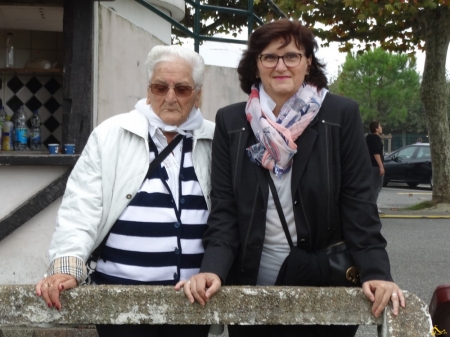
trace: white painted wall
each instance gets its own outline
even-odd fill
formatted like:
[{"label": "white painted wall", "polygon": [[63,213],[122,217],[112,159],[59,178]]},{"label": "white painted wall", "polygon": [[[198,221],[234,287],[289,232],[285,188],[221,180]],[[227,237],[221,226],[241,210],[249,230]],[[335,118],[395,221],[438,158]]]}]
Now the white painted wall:
[{"label": "white painted wall", "polygon": [[97,113],[93,123],[95,127],[109,117],[132,110],[139,99],[146,97],[148,81],[144,63],[151,48],[156,45],[165,44],[147,31],[131,22],[105,6],[99,5],[98,10],[98,21],[97,40],[98,52],[94,58],[96,62],[96,72],[95,81],[96,93],[94,103]]},{"label": "white painted wall", "polygon": [[207,64],[205,71],[204,85],[202,91],[201,110],[204,117],[212,121],[215,121],[215,117],[217,110],[227,105],[247,100],[248,96],[240,88],[238,75],[235,68],[212,66]]},{"label": "white painted wall", "polygon": [[[149,32],[166,44],[171,44],[171,24],[158,16],[158,15],[133,0],[117,0],[113,1],[100,1],[99,4],[112,10],[135,25]],[[185,4],[183,0],[151,0],[153,1],[148,1],[156,6],[167,15],[171,16],[174,20],[179,21],[184,17]]]},{"label": "white painted wall", "polygon": [[0,167],[0,176],[1,196],[0,219],[2,219],[30,198],[66,172],[68,167],[31,167],[19,166],[17,167]]},{"label": "white painted wall", "polygon": [[[94,57],[95,68],[94,73],[95,96],[94,109],[97,113],[94,126],[110,116],[131,110],[139,98],[145,97],[147,89],[147,76],[144,63],[149,50],[155,45],[164,44],[161,40],[155,37],[147,31],[100,4],[96,9],[98,16],[96,42],[98,49]],[[47,250],[54,230],[55,217],[62,199],[59,199],[0,242],[0,284],[33,284],[42,277],[48,266]],[[21,204],[66,171],[66,167],[0,167],[0,184],[2,193],[8,191],[7,197],[1,197],[0,220]],[[201,110],[206,118],[214,121],[215,114],[219,108],[229,104],[245,100],[247,96],[240,91],[236,69],[213,66],[206,67]]]}]

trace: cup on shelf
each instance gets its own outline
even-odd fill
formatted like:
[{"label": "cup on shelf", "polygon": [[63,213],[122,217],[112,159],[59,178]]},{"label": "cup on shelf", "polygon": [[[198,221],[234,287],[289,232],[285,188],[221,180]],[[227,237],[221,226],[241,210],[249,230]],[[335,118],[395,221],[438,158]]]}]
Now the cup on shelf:
[{"label": "cup on shelf", "polygon": [[75,144],[64,144],[64,153],[67,154],[75,154]]},{"label": "cup on shelf", "polygon": [[48,146],[49,154],[53,155],[54,154],[58,154],[59,150],[59,144],[48,144]]}]

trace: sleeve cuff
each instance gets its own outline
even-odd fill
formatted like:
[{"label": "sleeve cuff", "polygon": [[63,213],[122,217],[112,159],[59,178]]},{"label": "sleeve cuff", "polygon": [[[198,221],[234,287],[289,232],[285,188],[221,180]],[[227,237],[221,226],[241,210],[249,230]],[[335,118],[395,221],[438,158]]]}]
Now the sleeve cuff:
[{"label": "sleeve cuff", "polygon": [[63,257],[57,258],[51,262],[48,271],[48,275],[59,274],[67,274],[71,275],[75,277],[78,285],[82,283],[86,279],[87,275],[87,270],[85,264],[83,260],[79,258],[70,256]]}]

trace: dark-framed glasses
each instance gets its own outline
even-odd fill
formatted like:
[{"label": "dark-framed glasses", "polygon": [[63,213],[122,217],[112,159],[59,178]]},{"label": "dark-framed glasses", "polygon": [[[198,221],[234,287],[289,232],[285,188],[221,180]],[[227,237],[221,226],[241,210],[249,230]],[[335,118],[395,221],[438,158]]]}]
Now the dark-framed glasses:
[{"label": "dark-framed glasses", "polygon": [[183,85],[179,85],[172,87],[169,86],[165,84],[152,84],[149,86],[152,93],[159,96],[163,96],[167,94],[171,87],[174,91],[176,96],[179,97],[186,97],[190,96],[192,92],[195,88],[190,86]]},{"label": "dark-framed glasses", "polygon": [[277,65],[280,59],[282,59],[287,68],[288,67],[295,67],[299,65],[303,56],[303,54],[299,53],[287,53],[282,56],[280,56],[273,54],[261,54],[259,57],[260,60],[262,65],[266,68],[275,68]]}]

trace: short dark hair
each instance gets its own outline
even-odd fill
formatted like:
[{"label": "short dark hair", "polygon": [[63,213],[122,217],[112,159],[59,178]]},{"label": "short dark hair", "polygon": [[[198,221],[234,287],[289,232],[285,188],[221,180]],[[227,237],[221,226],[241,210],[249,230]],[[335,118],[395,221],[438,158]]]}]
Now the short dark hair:
[{"label": "short dark hair", "polygon": [[271,43],[280,39],[284,40],[284,44],[281,47],[287,46],[293,38],[297,47],[305,49],[305,57],[312,59],[308,77],[306,79],[307,83],[315,86],[319,89],[326,88],[328,83],[324,70],[325,65],[316,58],[315,52],[319,47],[311,30],[303,25],[298,21],[291,21],[287,19],[281,19],[262,26],[255,30],[251,35],[248,42],[247,50],[245,51],[237,69],[239,75],[240,85],[242,89],[245,93],[250,94],[252,85],[260,82],[260,79],[256,77],[257,71],[257,59],[261,52]]},{"label": "short dark hair", "polygon": [[370,123],[369,128],[371,133],[375,133],[378,128],[380,124],[378,121],[374,121]]}]

